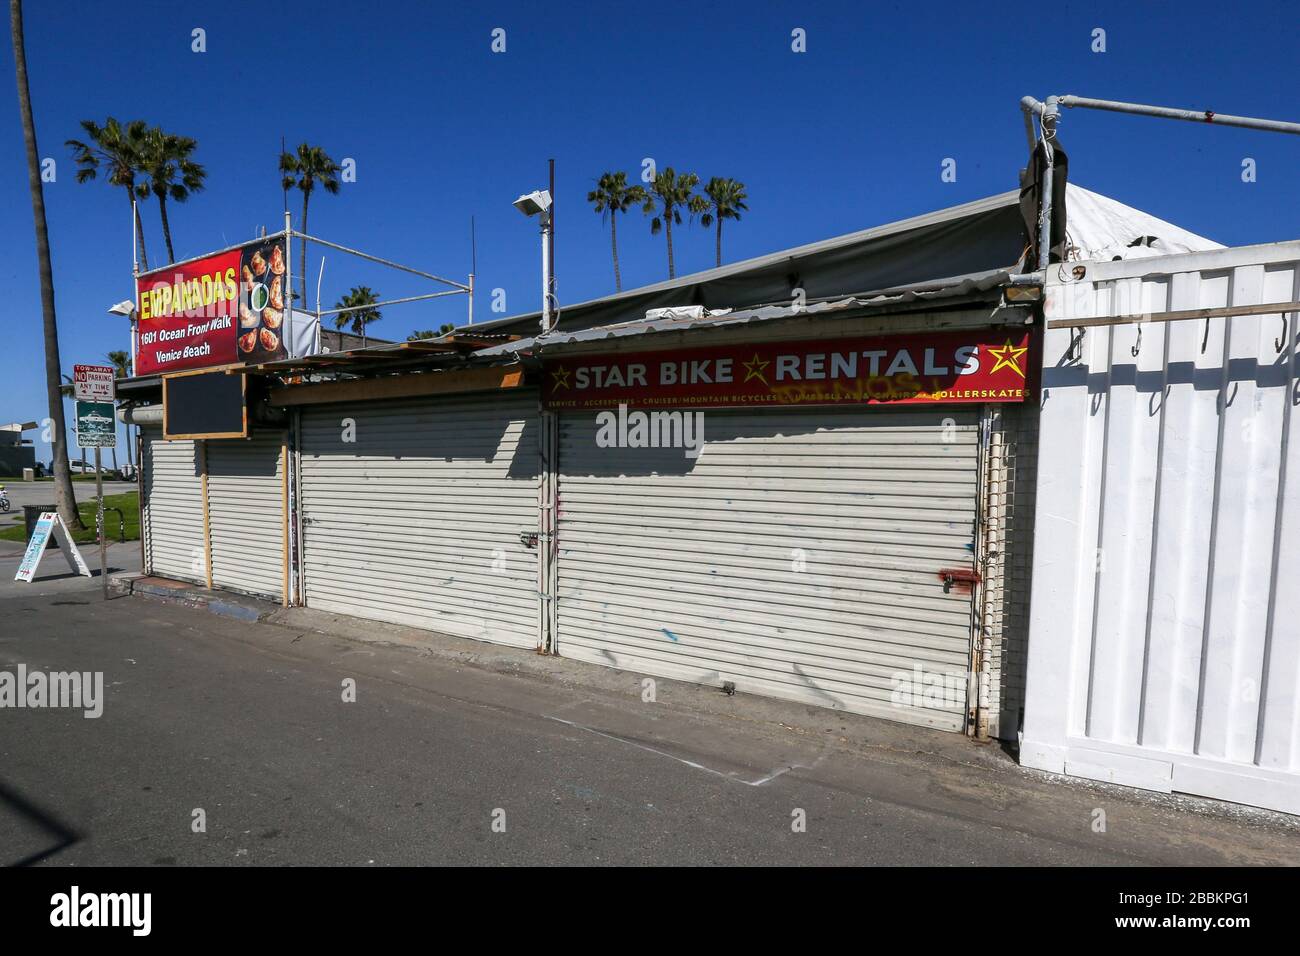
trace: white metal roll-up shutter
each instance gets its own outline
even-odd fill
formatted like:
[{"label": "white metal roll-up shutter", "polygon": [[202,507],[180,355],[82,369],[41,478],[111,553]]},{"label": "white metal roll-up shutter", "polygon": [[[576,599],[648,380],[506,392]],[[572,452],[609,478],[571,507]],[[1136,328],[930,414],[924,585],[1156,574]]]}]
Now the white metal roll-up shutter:
[{"label": "white metal roll-up shutter", "polygon": [[679,448],[598,448],[595,412],[561,417],[558,582],[559,650],[569,657],[714,685],[734,681],[738,689],[952,730],[964,727],[972,626],[970,581],[945,591],[944,573],[972,569],[977,495],[978,413],[950,407],[923,411],[872,408],[703,412],[705,447],[694,462]]},{"label": "white metal roll-up shutter", "polygon": [[206,443],[209,515],[213,585],[253,594],[282,598],[284,589],[284,496],[282,450],[285,437],[281,431],[257,432],[251,439],[210,440]]},{"label": "white metal roll-up shutter", "polygon": [[201,465],[196,453],[196,442],[187,440],[164,441],[159,429],[146,429],[142,433],[144,456],[143,480],[145,500],[143,506],[142,524],[146,537],[146,567],[150,574],[206,584]]},{"label": "white metal roll-up shutter", "polygon": [[305,603],[312,607],[500,643],[534,648],[538,639],[537,553],[519,538],[538,531],[539,450],[537,396],[531,392],[520,396],[368,403],[306,409],[302,414],[301,488]]}]

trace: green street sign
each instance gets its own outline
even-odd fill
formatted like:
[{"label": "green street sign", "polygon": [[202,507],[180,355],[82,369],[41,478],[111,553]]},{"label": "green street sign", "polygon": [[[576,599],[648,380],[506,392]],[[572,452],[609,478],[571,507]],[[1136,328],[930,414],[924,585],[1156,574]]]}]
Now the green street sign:
[{"label": "green street sign", "polygon": [[76,409],[78,445],[83,448],[98,447],[116,447],[116,422],[113,402],[76,401]]}]

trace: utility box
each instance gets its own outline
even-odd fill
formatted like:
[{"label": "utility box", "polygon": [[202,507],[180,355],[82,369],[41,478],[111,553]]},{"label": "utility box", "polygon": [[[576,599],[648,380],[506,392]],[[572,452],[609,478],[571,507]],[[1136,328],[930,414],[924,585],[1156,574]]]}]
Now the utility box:
[{"label": "utility box", "polygon": [[35,481],[35,472],[34,468],[28,468],[23,468],[22,475],[22,480],[25,482],[31,482]]}]

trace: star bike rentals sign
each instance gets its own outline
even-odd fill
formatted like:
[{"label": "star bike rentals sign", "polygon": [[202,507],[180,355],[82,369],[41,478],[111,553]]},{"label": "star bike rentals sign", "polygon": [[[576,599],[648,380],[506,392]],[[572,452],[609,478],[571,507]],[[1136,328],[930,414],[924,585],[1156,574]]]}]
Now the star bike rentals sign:
[{"label": "star bike rentals sign", "polygon": [[546,407],[557,410],[628,406],[711,406],[718,407],[862,404],[943,404],[1019,402],[1026,399],[1029,332],[985,330],[972,332],[938,332],[903,336],[725,345],[683,350],[577,357],[544,363],[543,401]]},{"label": "star bike rentals sign", "polygon": [[73,573],[89,577],[91,573],[57,512],[43,512],[38,519],[14,580],[28,583],[32,581],[44,552],[52,537],[58,532],[58,543]]},{"label": "star bike rentals sign", "polygon": [[279,235],[137,276],[138,328],[136,375],[147,375],[247,362],[270,361],[287,357],[283,337],[289,289],[289,275],[284,235]]}]

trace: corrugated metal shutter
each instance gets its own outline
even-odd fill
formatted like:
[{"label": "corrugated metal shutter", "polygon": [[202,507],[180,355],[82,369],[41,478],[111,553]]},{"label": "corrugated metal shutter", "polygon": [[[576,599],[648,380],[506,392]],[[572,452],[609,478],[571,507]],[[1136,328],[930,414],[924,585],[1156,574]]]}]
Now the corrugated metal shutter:
[{"label": "corrugated metal shutter", "polygon": [[282,598],[284,571],[284,500],[282,446],[286,436],[279,431],[257,433],[248,440],[208,440],[206,449],[213,585],[253,594]]},{"label": "corrugated metal shutter", "polygon": [[966,409],[914,411],[875,408],[704,412],[704,451],[692,462],[681,449],[597,447],[595,413],[561,417],[558,600],[560,652],[569,657],[715,685],[734,680],[738,689],[952,730],[964,727],[973,611],[969,584],[944,592],[943,571],[971,569],[977,490],[978,414]]},{"label": "corrugated metal shutter", "polygon": [[159,429],[147,429],[142,432],[144,459],[143,477],[145,497],[142,520],[146,536],[146,559],[148,573],[202,584],[206,583],[201,470],[196,454],[196,443],[188,440],[164,441]]},{"label": "corrugated metal shutter", "polygon": [[[462,400],[426,400],[326,406],[303,411],[301,476],[305,603],[312,607],[516,646],[536,647],[538,627],[537,553],[522,543],[519,535],[537,532],[539,465],[537,396],[532,392],[519,396]],[[346,419],[354,422],[354,441],[346,442]]]}]

